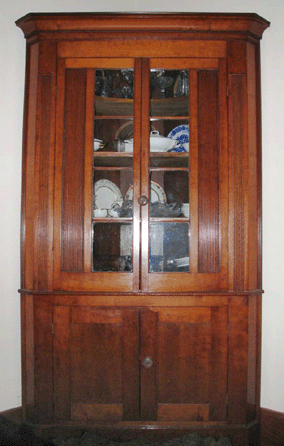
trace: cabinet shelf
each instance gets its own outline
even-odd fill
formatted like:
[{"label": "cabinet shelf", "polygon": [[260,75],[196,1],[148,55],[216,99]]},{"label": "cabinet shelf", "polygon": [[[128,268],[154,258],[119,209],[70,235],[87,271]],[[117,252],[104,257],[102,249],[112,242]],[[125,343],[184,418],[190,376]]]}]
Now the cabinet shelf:
[{"label": "cabinet shelf", "polygon": [[[184,152],[180,153],[168,152],[150,152],[151,168],[187,168],[188,164],[189,154]],[[117,152],[105,152],[94,152],[94,160],[95,164],[94,168],[99,167],[110,167],[127,168],[132,167],[133,163],[133,153]]]},{"label": "cabinet shelf", "polygon": [[[95,104],[96,116],[104,116],[108,117],[115,116],[119,116],[124,118],[133,116],[133,99],[109,98],[97,96],[95,99]],[[151,112],[152,116],[158,117],[165,116],[169,117],[174,116],[179,116],[183,117],[188,114],[188,97],[184,96],[180,97],[175,97],[159,99],[151,99]]]},{"label": "cabinet shelf", "polygon": [[172,217],[174,218],[168,217],[151,217],[150,219],[150,223],[189,223],[190,219],[185,217]]},{"label": "cabinet shelf", "polygon": [[101,218],[97,217],[93,217],[92,220],[93,223],[129,223],[127,222],[132,223],[132,218],[121,218],[109,217]]}]

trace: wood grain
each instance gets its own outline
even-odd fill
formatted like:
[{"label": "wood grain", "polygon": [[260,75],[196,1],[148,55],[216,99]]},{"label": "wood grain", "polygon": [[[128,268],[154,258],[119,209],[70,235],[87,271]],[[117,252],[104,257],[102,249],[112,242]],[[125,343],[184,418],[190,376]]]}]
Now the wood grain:
[{"label": "wood grain", "polygon": [[128,421],[138,420],[140,416],[140,410],[139,403],[140,399],[139,390],[140,383],[139,382],[139,370],[140,366],[139,361],[139,317],[139,313],[138,309],[131,309],[123,311],[123,358],[122,362],[123,374],[123,420],[130,420]]},{"label": "wood grain", "polygon": [[33,296],[22,294],[21,297],[21,330],[22,342],[21,349],[22,371],[22,398],[23,420],[29,419],[34,421],[35,388],[34,384],[34,307],[33,303],[34,299]]},{"label": "wood grain", "polygon": [[[140,389],[140,420],[157,420],[157,391],[158,393],[157,382],[158,361],[157,352],[157,330],[158,314],[148,309],[142,309],[140,313]],[[147,357],[151,357],[153,364],[151,368],[145,368],[141,362]]]},{"label": "wood grain", "polygon": [[67,69],[66,74],[65,99],[65,132],[63,158],[63,175],[62,210],[62,231],[61,229],[62,262],[61,267],[63,271],[83,271],[84,263],[83,264],[84,242],[84,158],[85,136],[86,96],[86,69]]},{"label": "wood grain", "polygon": [[244,121],[245,113],[245,80],[244,75],[240,74],[229,75],[230,89],[229,104],[230,146],[230,156],[233,167],[231,171],[230,181],[231,195],[232,201],[230,201],[231,211],[231,215],[233,230],[233,263],[231,264],[233,268],[233,290],[243,290],[245,277],[245,244],[245,199],[244,195],[246,178],[245,173],[245,142],[244,129],[245,125]]},{"label": "wood grain", "polygon": [[115,34],[115,31],[124,32],[128,30],[136,33],[145,32],[149,33],[159,31],[166,31],[167,33],[175,31],[190,32],[194,31],[198,35],[202,32],[211,36],[214,32],[223,35],[228,31],[231,33],[252,34],[260,38],[264,30],[269,26],[269,22],[256,14],[249,13],[245,14],[227,13],[170,13],[140,14],[126,13],[122,14],[116,13],[55,13],[47,15],[43,13],[30,13],[17,20],[16,24],[22,29],[26,37],[32,34],[39,32],[49,31],[50,39],[59,29],[61,33],[64,31],[70,35],[70,31],[79,33],[81,31],[91,33],[93,31],[110,31]]},{"label": "wood grain", "polygon": [[166,405],[159,405],[158,412],[158,420],[163,421],[173,420],[178,421],[209,421],[209,405],[203,404],[205,405],[199,404],[168,404]]},{"label": "wood grain", "polygon": [[[258,445],[260,377],[261,301],[261,194],[259,41],[268,22],[253,14],[31,14],[17,22],[28,39],[23,166],[22,225],[22,332],[24,417],[31,422],[76,426],[85,423],[93,427],[116,429],[126,434],[140,431],[172,433],[185,429],[195,432],[230,435],[235,446]],[[190,204],[190,271],[181,273],[149,273],[149,205],[140,209],[137,199],[140,194],[149,195],[149,169],[151,162],[154,176],[168,191],[172,177],[182,190],[179,197]],[[93,272],[93,238],[92,200],[93,178],[109,178],[125,191],[127,182],[132,182],[130,171],[133,162],[134,200],[133,227],[133,272]],[[116,100],[116,114],[106,119],[113,98],[95,98],[95,69],[118,69],[135,67],[134,99]],[[155,125],[167,135],[170,127],[189,120],[190,138],[189,167],[185,158],[169,154],[159,158],[149,155],[149,131]],[[173,70],[189,69],[190,94],[188,99],[173,98],[172,107],[167,107],[168,100],[150,99],[150,68]],[[134,119],[134,153],[112,157],[102,153],[95,155],[96,163],[93,167],[94,101],[99,105],[95,118],[95,131],[110,141],[124,121]],[[119,256],[118,219],[111,225],[102,219],[95,226],[100,230],[105,225],[110,242],[103,241],[97,250],[100,256],[106,249]],[[147,355],[153,359],[153,366],[147,369],[142,362]],[[184,118],[184,105],[189,106],[189,114]],[[190,181],[182,179],[187,168]],[[148,118],[151,105],[155,115]],[[56,151],[54,155],[54,127]]]},{"label": "wood grain", "polygon": [[257,104],[256,68],[256,49],[255,45],[247,43],[247,86],[248,108],[248,167],[248,189],[247,193],[248,207],[248,224],[247,261],[248,269],[247,267],[246,289],[252,290],[256,289],[258,280],[258,264],[259,230],[258,232],[259,213],[258,190],[259,184],[258,139]]},{"label": "wood grain", "polygon": [[50,422],[53,418],[53,360],[52,337],[52,303],[50,298],[46,297],[43,301],[39,298],[34,298],[34,385],[35,397],[34,420],[39,423]]},{"label": "wood grain", "polygon": [[99,44],[95,41],[88,41],[58,42],[58,51],[59,57],[65,58],[74,57],[120,57],[124,58],[129,56],[137,58],[160,57],[194,57],[192,58],[202,57],[206,58],[210,57],[214,58],[225,57],[226,51],[226,43],[222,41],[215,41],[207,42],[205,46],[202,40],[198,41],[182,40],[178,41],[166,39],[160,41],[155,39],[150,41],[144,38],[137,40],[112,41],[111,46],[108,40],[101,40]]},{"label": "wood grain", "polygon": [[53,313],[53,328],[54,332],[53,347],[54,353],[53,351],[54,383],[54,419],[59,420],[66,419],[70,419],[71,414],[70,409],[70,394],[71,390],[70,371],[71,362],[70,361],[70,306],[54,306]]},{"label": "wood grain", "polygon": [[110,323],[106,319],[105,322],[83,323],[72,323],[70,328],[71,344],[70,348],[71,362],[70,372],[72,385],[71,398],[72,403],[101,404],[117,404],[121,402],[122,398],[122,323]]},{"label": "wood grain", "polygon": [[228,308],[229,322],[228,359],[228,399],[229,403],[228,408],[228,421],[231,423],[246,423],[247,411],[247,388],[248,384],[247,380],[248,366],[248,308],[247,299],[243,299],[243,305],[241,301],[237,302],[232,298]]},{"label": "wood grain", "polygon": [[25,99],[26,119],[26,125],[23,146],[23,172],[22,183],[23,187],[22,194],[21,233],[21,264],[22,268],[21,279],[22,284],[27,288],[33,289],[34,283],[34,242],[35,237],[34,230],[35,200],[34,202],[35,174],[34,170],[35,162],[36,126],[37,105],[38,75],[38,64],[39,50],[38,45],[33,45],[28,51],[27,63],[30,63],[27,67],[27,79]]},{"label": "wood grain", "polygon": [[214,71],[200,70],[198,74],[198,122],[199,126],[198,131],[198,191],[199,215],[199,272],[219,272],[220,268],[220,214],[219,191],[220,187],[219,182],[219,147],[218,124],[218,72]]},{"label": "wood grain", "polygon": [[284,443],[284,414],[270,409],[262,408],[261,411],[261,446],[282,446]]},{"label": "wood grain", "polygon": [[52,233],[50,229],[52,225],[53,209],[53,180],[54,176],[53,171],[54,162],[53,158],[54,148],[52,143],[54,143],[54,119],[55,81],[54,76],[50,75],[40,75],[39,80],[38,100],[40,103],[39,108],[42,112],[38,118],[37,135],[37,152],[35,162],[35,174],[37,178],[34,197],[38,204],[35,217],[36,222],[35,235],[35,270],[34,287],[37,289],[50,289],[52,282],[52,266],[53,262],[52,241]]}]

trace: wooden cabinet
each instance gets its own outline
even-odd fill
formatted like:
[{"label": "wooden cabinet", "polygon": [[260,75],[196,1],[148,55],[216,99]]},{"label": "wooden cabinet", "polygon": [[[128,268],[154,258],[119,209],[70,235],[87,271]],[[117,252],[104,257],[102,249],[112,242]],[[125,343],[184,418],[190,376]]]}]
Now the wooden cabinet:
[{"label": "wooden cabinet", "polygon": [[147,427],[204,432],[214,435],[229,435],[234,446],[258,444],[261,304],[261,161],[259,41],[269,22],[254,14],[89,14],[30,14],[17,21],[27,40],[27,56],[23,164],[22,232],[22,276],[21,289],[22,311],[23,403],[25,418],[33,423],[71,426],[87,424],[102,428],[143,430]]},{"label": "wooden cabinet", "polygon": [[124,420],[193,421],[226,420],[227,376],[227,306],[214,307],[170,308],[139,309],[55,306],[54,311],[54,356],[55,414],[60,419],[71,419],[79,421],[87,421],[91,419],[120,421]]}]

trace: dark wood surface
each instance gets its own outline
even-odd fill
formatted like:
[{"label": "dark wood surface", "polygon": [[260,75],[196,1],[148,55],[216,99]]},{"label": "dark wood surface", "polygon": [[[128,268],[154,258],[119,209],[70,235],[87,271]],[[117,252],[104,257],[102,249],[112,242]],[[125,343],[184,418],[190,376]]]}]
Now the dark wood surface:
[{"label": "dark wood surface", "polygon": [[[69,424],[70,428],[87,424],[92,428],[115,429],[120,433],[156,430],[157,434],[190,431],[230,435],[234,446],[258,446],[259,426],[261,309],[261,188],[260,95],[259,41],[269,22],[254,14],[30,14],[17,21],[28,41],[23,162],[22,253],[22,319],[23,411],[25,420],[55,427]],[[96,179],[107,178],[126,191],[130,176],[134,191],[133,224],[133,271],[93,272],[92,231],[95,219],[93,215],[93,174]],[[149,197],[150,165],[154,179],[169,192],[172,188],[181,200],[190,203],[189,273],[149,273],[149,205],[140,207],[137,200],[141,194]],[[113,115],[109,111],[116,101],[97,100],[96,129],[102,138],[112,139],[124,121],[133,119],[134,149],[132,154],[111,157],[112,146],[102,155],[93,155],[95,86],[96,69],[135,68],[134,99],[117,102]],[[174,98],[178,111],[167,109],[165,100],[150,99],[150,68],[151,69],[188,70],[190,94],[187,103]],[[181,156],[176,155],[174,176],[171,164],[175,158],[174,154],[160,156],[149,152],[149,131],[155,124],[161,132],[187,121],[190,129],[190,154]],[[97,246],[99,257],[108,246],[112,254],[119,254],[120,234],[109,225],[108,243],[102,237]],[[150,369],[144,366],[143,361],[148,355],[154,361]],[[264,413],[264,425],[270,428],[271,414]],[[102,218],[97,228],[107,224]],[[156,116],[149,117],[150,107]]]},{"label": "dark wood surface", "polygon": [[284,415],[283,413],[264,408],[261,408],[261,446],[282,446],[284,443]]}]

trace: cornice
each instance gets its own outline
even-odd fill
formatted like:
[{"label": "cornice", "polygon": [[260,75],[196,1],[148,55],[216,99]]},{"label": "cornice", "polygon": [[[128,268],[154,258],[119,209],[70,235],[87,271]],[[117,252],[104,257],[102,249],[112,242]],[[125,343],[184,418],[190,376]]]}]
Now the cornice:
[{"label": "cornice", "polygon": [[16,21],[16,25],[22,29],[26,38],[28,38],[38,33],[49,33],[92,32],[96,31],[107,32],[134,32],[140,34],[147,31],[168,32],[209,33],[245,33],[260,39],[264,31],[270,24],[268,21],[256,14],[250,13],[234,13],[232,14],[224,13],[114,13],[30,13]]}]

